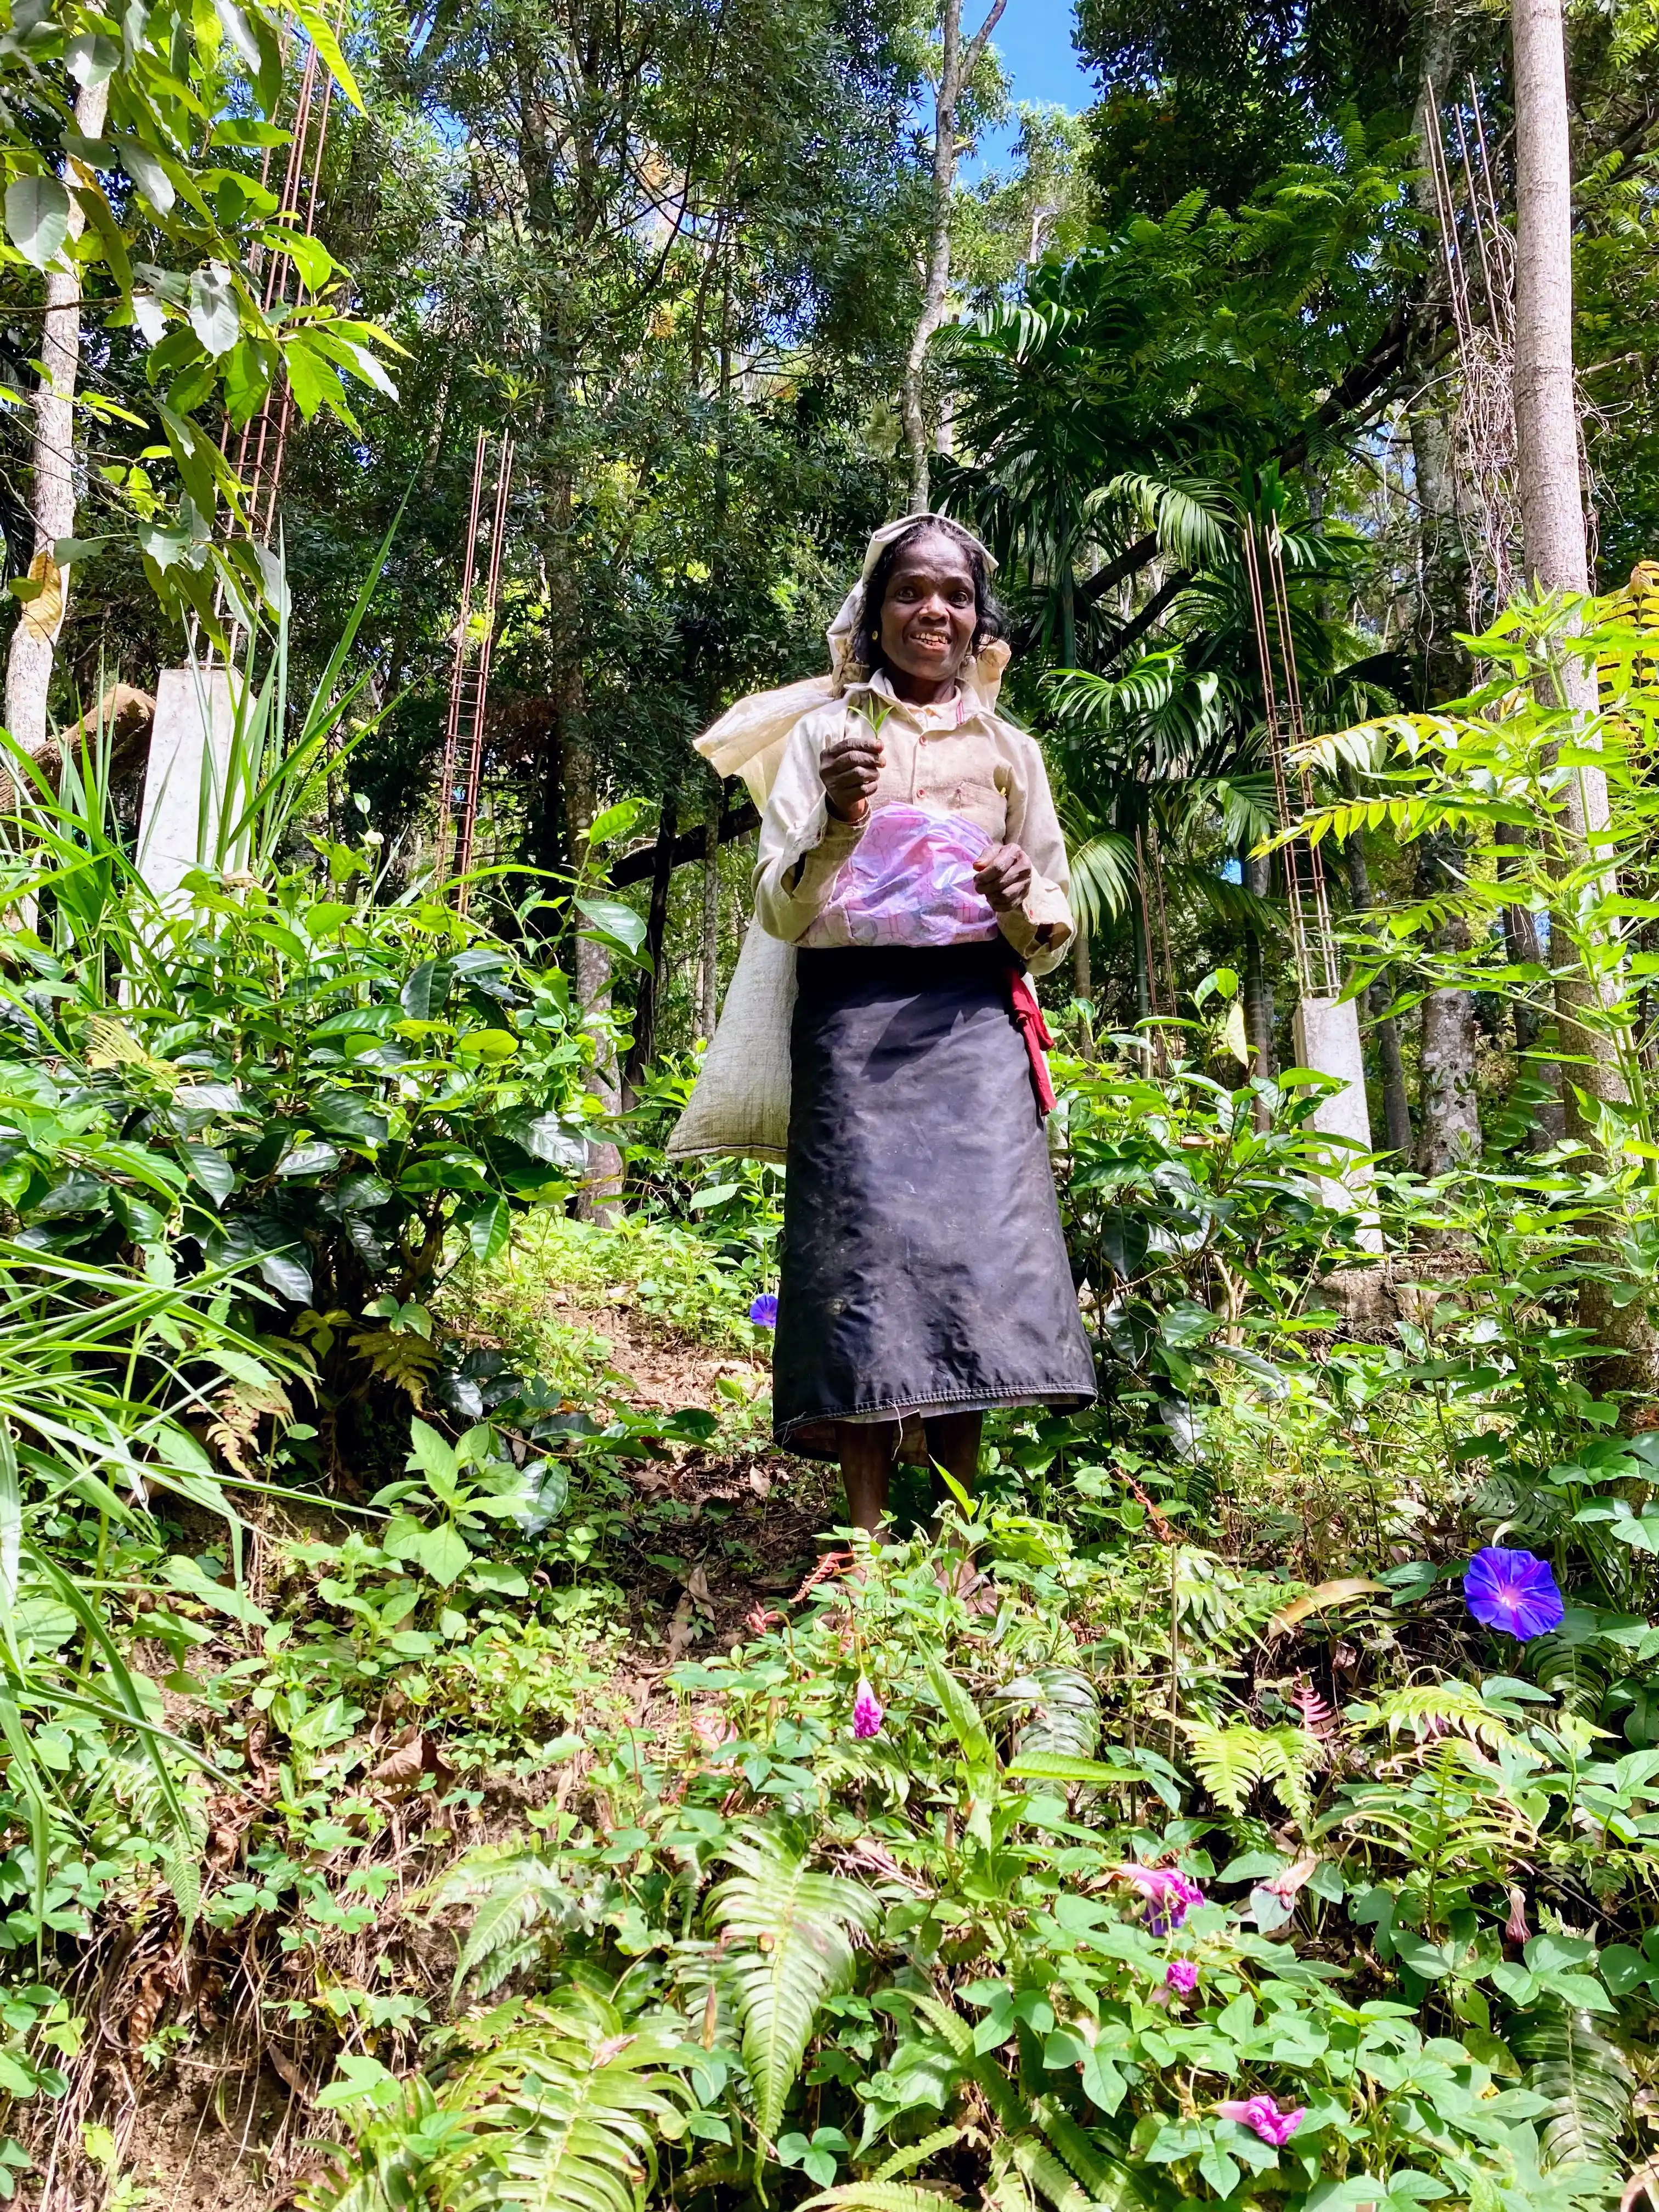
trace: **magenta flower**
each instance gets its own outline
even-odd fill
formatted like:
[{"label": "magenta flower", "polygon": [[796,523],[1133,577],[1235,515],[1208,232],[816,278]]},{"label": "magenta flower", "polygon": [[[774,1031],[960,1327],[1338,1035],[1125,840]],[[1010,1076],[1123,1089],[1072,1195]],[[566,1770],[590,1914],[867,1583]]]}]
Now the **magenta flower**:
[{"label": "magenta flower", "polygon": [[884,1711],[866,1678],[860,1675],[855,1694],[853,1711],[854,1738],[860,1740],[872,1739],[879,1734],[884,1717]]},{"label": "magenta flower", "polygon": [[751,1304],[749,1316],[752,1323],[763,1328],[775,1328],[778,1316],[778,1298],[775,1293],[768,1292],[758,1295]]},{"label": "magenta flower", "polygon": [[1306,2113],[1305,2106],[1282,2112],[1273,2097],[1260,2093],[1246,2100],[1226,2100],[1217,2105],[1216,2111],[1221,2116],[1251,2129],[1263,2141],[1275,2148],[1282,2147],[1297,2131]]},{"label": "magenta flower", "polygon": [[1178,1959],[1170,1962],[1166,1970],[1165,1984],[1171,1990],[1183,1996],[1191,1995],[1199,1980],[1199,1969],[1196,1962],[1191,1960]]},{"label": "magenta flower", "polygon": [[1162,1934],[1182,1925],[1188,1910],[1206,1904],[1206,1897],[1200,1886],[1177,1869],[1147,1868],[1132,1863],[1118,1865],[1111,1870],[1115,1878],[1130,1885],[1155,1907],[1146,1923],[1153,1933]]},{"label": "magenta flower", "polygon": [[1564,1603],[1549,1565],[1529,1552],[1488,1547],[1478,1551],[1470,1560],[1462,1584],[1468,1609],[1480,1624],[1526,1642],[1558,1628],[1564,1619]]}]

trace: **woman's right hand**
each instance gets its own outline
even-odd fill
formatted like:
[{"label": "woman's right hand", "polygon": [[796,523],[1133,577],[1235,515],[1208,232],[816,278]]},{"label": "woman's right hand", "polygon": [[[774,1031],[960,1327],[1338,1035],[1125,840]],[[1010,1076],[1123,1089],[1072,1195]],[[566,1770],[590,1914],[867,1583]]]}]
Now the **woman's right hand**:
[{"label": "woman's right hand", "polygon": [[822,752],[820,774],[830,813],[843,822],[862,821],[877,786],[884,753],[879,738],[866,729],[845,733],[827,744]]}]

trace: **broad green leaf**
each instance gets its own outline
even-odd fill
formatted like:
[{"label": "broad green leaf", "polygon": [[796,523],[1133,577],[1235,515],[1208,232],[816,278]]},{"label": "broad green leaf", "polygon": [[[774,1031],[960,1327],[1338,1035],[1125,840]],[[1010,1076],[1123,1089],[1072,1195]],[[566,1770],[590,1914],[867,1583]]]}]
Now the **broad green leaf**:
[{"label": "broad green leaf", "polygon": [[646,921],[633,907],[618,899],[581,896],[574,902],[581,915],[595,930],[624,946],[631,953],[637,954],[647,933]]},{"label": "broad green leaf", "polygon": [[57,259],[68,239],[70,198],[64,185],[54,175],[37,173],[16,178],[7,189],[4,206],[6,231],[13,244],[32,265],[44,270]]},{"label": "broad green leaf", "polygon": [[117,151],[122,167],[159,216],[165,216],[172,210],[177,195],[167,167],[151,149],[136,139],[124,138],[117,143]]},{"label": "broad green leaf", "polygon": [[505,1200],[496,1197],[469,1212],[465,1220],[468,1242],[477,1261],[485,1265],[504,1249],[511,1235],[511,1214]]},{"label": "broad green leaf", "polygon": [[404,1553],[422,1565],[433,1579],[446,1586],[453,1585],[468,1565],[472,1556],[471,1548],[454,1524],[447,1522],[435,1528],[425,1529],[405,1540]]},{"label": "broad green leaf", "polygon": [[241,336],[240,313],[232,272],[221,262],[210,262],[191,272],[189,287],[188,320],[207,354],[216,358],[229,353]]}]

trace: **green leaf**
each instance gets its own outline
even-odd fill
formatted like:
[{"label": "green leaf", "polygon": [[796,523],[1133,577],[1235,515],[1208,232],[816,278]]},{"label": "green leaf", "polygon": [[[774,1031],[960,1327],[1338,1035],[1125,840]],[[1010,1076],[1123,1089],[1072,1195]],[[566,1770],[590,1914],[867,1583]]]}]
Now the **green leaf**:
[{"label": "green leaf", "polygon": [[647,921],[632,907],[621,900],[582,896],[576,899],[574,904],[585,920],[603,936],[617,942],[631,954],[637,954],[647,935]]},{"label": "green leaf", "polygon": [[452,971],[450,962],[428,959],[416,966],[407,978],[398,996],[405,1015],[411,1020],[421,1021],[431,1020],[441,1009],[449,994]]},{"label": "green leaf", "polygon": [[117,142],[117,152],[123,169],[157,215],[165,218],[174,205],[176,192],[167,168],[152,149],[137,140],[124,138]]},{"label": "green leaf", "polygon": [[306,0],[297,0],[295,11],[320,56],[345,95],[360,112],[365,112],[362,97],[343,53],[325,12],[306,4]]},{"label": "green leaf", "polygon": [[464,1459],[462,1454],[425,1421],[416,1417],[410,1423],[410,1443],[406,1462],[410,1470],[424,1473],[439,1495],[453,1496]]},{"label": "green leaf", "polygon": [[994,1783],[998,1769],[995,1752],[977,1707],[961,1684],[939,1662],[932,1662],[927,1668],[928,1680],[976,1790],[981,1790]]},{"label": "green leaf", "polygon": [[502,1133],[535,1158],[568,1175],[585,1172],[587,1162],[587,1138],[584,1127],[568,1122],[555,1111],[536,1113],[523,1111],[504,1115],[498,1125]]},{"label": "green leaf", "polygon": [[8,235],[27,261],[43,271],[57,260],[68,239],[70,198],[65,186],[56,176],[38,173],[19,177],[8,187],[5,197],[5,226]]},{"label": "green leaf", "polygon": [[188,312],[189,324],[206,352],[215,359],[228,354],[238,343],[240,334],[240,312],[232,272],[223,263],[210,262],[192,271],[189,283]]},{"label": "green leaf", "polygon": [[469,1565],[473,1553],[454,1523],[447,1521],[433,1528],[420,1529],[403,1539],[402,1555],[415,1559],[434,1581],[447,1587],[453,1584]]},{"label": "green leaf", "polygon": [[466,1214],[465,1223],[469,1244],[477,1261],[485,1265],[506,1248],[511,1234],[511,1215],[506,1201],[499,1197],[487,1200]]},{"label": "green leaf", "polygon": [[184,1148],[191,1177],[208,1195],[216,1207],[220,1207],[234,1192],[236,1185],[235,1171],[229,1159],[222,1152],[207,1146],[186,1143]]}]

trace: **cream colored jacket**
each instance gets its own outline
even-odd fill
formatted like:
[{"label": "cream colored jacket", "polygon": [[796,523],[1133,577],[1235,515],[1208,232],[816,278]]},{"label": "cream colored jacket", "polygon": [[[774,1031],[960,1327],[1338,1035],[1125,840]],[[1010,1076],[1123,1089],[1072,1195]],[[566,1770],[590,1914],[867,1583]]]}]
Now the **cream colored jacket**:
[{"label": "cream colored jacket", "polygon": [[1067,861],[1042,754],[1034,738],[963,693],[963,720],[953,701],[944,709],[914,707],[898,698],[880,670],[867,683],[852,685],[843,698],[807,712],[791,731],[763,817],[753,882],[757,919],[770,935],[792,944],[801,939],[824,904],[838,872],[860,843],[866,820],[845,823],[830,814],[821,775],[823,750],[861,712],[877,724],[884,757],[872,805],[896,803],[932,805],[973,822],[997,842],[1018,845],[1033,865],[1031,888],[1022,907],[998,917],[1003,935],[1036,975],[1057,964],[1072,935]]}]

